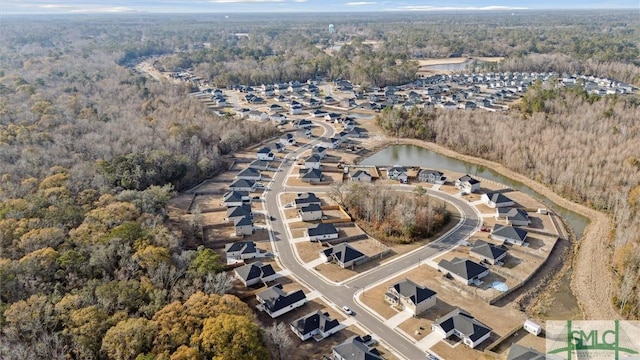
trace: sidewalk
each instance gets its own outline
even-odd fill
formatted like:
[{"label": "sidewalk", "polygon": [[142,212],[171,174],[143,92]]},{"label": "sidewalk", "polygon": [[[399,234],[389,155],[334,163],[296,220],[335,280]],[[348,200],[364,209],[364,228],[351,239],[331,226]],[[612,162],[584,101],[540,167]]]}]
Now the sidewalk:
[{"label": "sidewalk", "polygon": [[401,311],[386,321],[386,324],[389,328],[394,329],[402,323],[412,317],[412,314],[407,311]]}]

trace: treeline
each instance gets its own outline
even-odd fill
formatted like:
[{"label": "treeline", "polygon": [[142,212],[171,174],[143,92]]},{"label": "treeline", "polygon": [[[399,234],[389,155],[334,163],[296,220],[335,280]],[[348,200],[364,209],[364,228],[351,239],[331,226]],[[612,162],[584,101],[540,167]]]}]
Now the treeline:
[{"label": "treeline", "polygon": [[0,359],[127,359],[238,358],[269,359],[269,332],[258,327],[252,309],[229,293],[232,283],[218,255],[208,248],[184,249],[183,234],[166,223],[166,204],[179,191],[216,174],[226,166],[225,155],[276,134],[272,125],[235,121],[214,116],[205,105],[187,95],[187,88],[152,82],[117,64],[123,54],[112,49],[134,47],[141,34],[101,18],[94,22],[45,21],[38,27],[33,22],[4,19],[0,24],[0,57],[3,67],[0,72],[0,304]]},{"label": "treeline", "polygon": [[333,188],[330,195],[360,224],[377,238],[386,241],[402,243],[409,243],[432,236],[441,230],[449,222],[450,214],[443,201],[437,202],[427,196],[424,189],[418,188],[414,193],[406,193],[395,191],[388,187],[381,187],[363,183],[353,182],[346,185],[342,184]]},{"label": "treeline", "polygon": [[640,237],[637,230],[640,225],[639,201],[640,169],[640,125],[637,120],[640,116],[640,104],[635,96],[619,97],[615,96],[593,97],[582,91],[534,87],[525,96],[526,102],[520,104],[525,113],[516,111],[493,113],[481,110],[469,111],[437,111],[427,112],[416,110],[410,113],[398,109],[383,111],[376,120],[389,135],[416,138],[435,142],[458,152],[495,161],[550,187],[560,194],[575,201],[612,214],[616,223],[616,230],[611,239],[602,239],[613,243],[615,254],[612,263],[620,282],[620,292],[613,300],[626,317],[640,319],[640,274],[637,270],[640,262]]}]

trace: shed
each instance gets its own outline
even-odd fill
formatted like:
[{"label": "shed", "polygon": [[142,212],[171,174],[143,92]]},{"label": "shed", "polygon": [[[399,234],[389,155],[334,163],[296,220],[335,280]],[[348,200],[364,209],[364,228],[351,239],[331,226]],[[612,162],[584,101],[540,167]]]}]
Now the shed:
[{"label": "shed", "polygon": [[532,334],[537,336],[541,333],[542,329],[542,327],[538,324],[528,319],[524,322],[523,328],[528,332]]}]

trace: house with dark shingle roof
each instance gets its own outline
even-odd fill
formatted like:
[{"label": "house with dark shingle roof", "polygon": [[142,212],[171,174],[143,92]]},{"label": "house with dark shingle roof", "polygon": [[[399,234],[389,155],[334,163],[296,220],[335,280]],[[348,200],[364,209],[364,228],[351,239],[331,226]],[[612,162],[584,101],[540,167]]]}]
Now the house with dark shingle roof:
[{"label": "house with dark shingle roof", "polygon": [[367,260],[367,256],[349,244],[345,242],[338,244],[333,246],[320,252],[320,255],[326,262],[335,261],[340,267],[345,268],[357,265],[366,261]]},{"label": "house with dark shingle roof", "polygon": [[378,350],[366,344],[362,337],[356,335],[349,338],[342,343],[332,348],[332,356],[334,360],[383,360],[383,358]]},{"label": "house with dark shingle roof", "polygon": [[307,298],[302,290],[293,291],[288,293],[285,293],[281,284],[277,284],[256,294],[256,299],[260,302],[259,309],[264,311],[273,318],[280,316],[307,303]]},{"label": "house with dark shingle roof", "polygon": [[312,337],[318,342],[342,329],[338,320],[336,319],[331,319],[327,312],[316,311],[297,319],[290,323],[290,328],[301,340],[305,341]]},{"label": "house with dark shingle roof", "polygon": [[273,268],[270,264],[264,264],[260,261],[256,261],[256,262],[239,267],[234,269],[234,272],[237,278],[246,286],[251,286],[261,282],[266,283],[275,279],[277,275]]},{"label": "house with dark shingle roof", "polygon": [[290,133],[287,133],[279,139],[280,143],[286,146],[287,145],[294,145],[297,143],[294,135]]},{"label": "house with dark shingle roof", "polygon": [[481,195],[481,199],[484,204],[491,208],[500,208],[512,206],[516,203],[502,193],[493,192],[495,193],[486,193]]},{"label": "house with dark shingle roof", "polygon": [[500,264],[501,260],[505,258],[507,254],[507,250],[481,240],[477,240],[469,251],[469,255],[493,265]]},{"label": "house with dark shingle roof", "polygon": [[528,226],[530,223],[528,212],[526,210],[518,208],[496,208],[496,218],[506,220],[507,225],[516,226]]},{"label": "house with dark shingle roof", "polygon": [[299,193],[298,192],[297,197],[294,201],[295,205],[295,207],[299,209],[305,206],[312,204],[316,204],[320,206],[321,204],[321,200],[314,194],[316,193],[308,192],[306,193]]},{"label": "house with dark shingle roof", "polygon": [[244,191],[229,191],[223,195],[223,199],[221,205],[229,207],[235,207],[243,205],[246,202],[250,201],[249,193]]},{"label": "house with dark shingle roof", "polygon": [[256,155],[258,160],[270,161],[274,160],[275,155],[273,154],[272,150],[268,147],[264,147],[257,151]]},{"label": "house with dark shingle roof", "polygon": [[309,169],[319,169],[321,165],[321,158],[316,154],[312,154],[311,156],[307,157],[304,161],[304,168]]},{"label": "house with dark shingle roof", "polygon": [[248,217],[252,217],[252,213],[251,206],[248,204],[242,204],[244,205],[228,208],[227,211],[227,218],[229,222],[234,222],[238,219],[248,216]]},{"label": "house with dark shingle roof", "polygon": [[321,207],[317,204],[310,204],[298,209],[298,213],[302,221],[311,221],[318,220],[322,219],[323,213]]},{"label": "house with dark shingle roof", "polygon": [[463,343],[472,348],[474,348],[481,343],[490,337],[492,329],[477,320],[469,313],[459,308],[457,308],[446,315],[432,323],[432,331],[436,332],[444,339],[448,338],[454,335],[462,340]]},{"label": "house with dark shingle roof", "polygon": [[461,177],[455,181],[455,187],[468,193],[472,193],[477,191],[480,190],[481,184],[481,182],[467,174]]},{"label": "house with dark shingle roof", "polygon": [[491,238],[497,241],[503,241],[501,242],[506,243],[523,246],[525,242],[528,234],[528,232],[522,229],[511,226],[505,225],[495,224],[491,232]]},{"label": "house with dark shingle roof", "polygon": [[256,247],[254,241],[240,241],[236,242],[230,243],[225,244],[225,251],[227,259],[242,260],[250,259],[254,258],[260,254],[260,250]]},{"label": "house with dark shingle roof", "polygon": [[321,182],[323,178],[322,171],[318,169],[311,169],[305,173],[300,177],[301,181],[311,183],[317,183]]},{"label": "house with dark shingle roof", "polygon": [[386,171],[389,179],[394,180],[406,181],[407,179],[407,172],[406,168],[403,167],[398,165],[395,165]]},{"label": "house with dark shingle roof", "polygon": [[408,279],[404,279],[404,280],[388,287],[385,296],[385,301],[394,306],[402,306],[404,310],[409,312],[415,316],[436,305],[436,293],[430,289],[419,285]]},{"label": "house with dark shingle roof", "polygon": [[252,217],[247,215],[243,217],[234,219],[233,224],[234,222],[234,227],[236,236],[240,236],[249,235],[253,234],[254,230],[253,221]]},{"label": "house with dark shingle roof", "polygon": [[372,180],[372,176],[365,170],[357,170],[354,172],[349,174],[349,177],[351,181],[367,182],[371,182]]},{"label": "house with dark shingle roof", "polygon": [[439,184],[441,185],[445,183],[446,179],[446,178],[442,172],[436,170],[432,170],[424,169],[419,172],[418,176],[418,180],[421,182],[426,182],[435,184]]},{"label": "house with dark shingle roof", "polygon": [[233,191],[241,191],[252,192],[256,190],[256,185],[255,181],[251,180],[241,179],[237,179],[230,184],[229,188]]},{"label": "house with dark shingle roof", "polygon": [[317,155],[321,161],[323,159],[327,156],[327,149],[321,146],[317,146],[312,149],[312,155]]},{"label": "house with dark shingle roof", "polygon": [[260,170],[268,170],[269,168],[269,161],[263,160],[254,160],[249,164],[249,168]]},{"label": "house with dark shingle roof", "polygon": [[467,285],[481,283],[480,279],[488,275],[490,270],[486,267],[468,259],[461,259],[456,257],[450,261],[443,259],[438,264],[438,270],[446,274],[450,274],[455,279]]},{"label": "house with dark shingle roof", "polygon": [[339,231],[333,224],[321,223],[311,227],[306,230],[307,236],[310,241],[322,241],[327,240],[334,239],[338,238]]},{"label": "house with dark shingle roof", "polygon": [[260,171],[256,169],[248,167],[242,170],[236,175],[236,179],[240,179],[257,181],[262,179],[262,177]]}]

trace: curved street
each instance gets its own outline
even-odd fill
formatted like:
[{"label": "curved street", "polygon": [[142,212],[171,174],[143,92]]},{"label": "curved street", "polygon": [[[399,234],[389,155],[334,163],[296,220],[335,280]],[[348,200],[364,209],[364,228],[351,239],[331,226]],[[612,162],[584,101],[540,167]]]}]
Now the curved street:
[{"label": "curved street", "polygon": [[[412,359],[424,358],[425,352],[417,347],[414,342],[386,325],[383,320],[367,310],[356,300],[362,292],[366,293],[366,288],[418,266],[420,262],[449,249],[459,242],[468,239],[471,234],[480,228],[481,220],[474,207],[466,201],[440,191],[428,190],[427,194],[444,200],[454,205],[460,213],[461,219],[453,229],[430,244],[394,259],[366,272],[339,284],[329,282],[304,265],[297,256],[283,220],[282,207],[278,196],[283,192],[301,192],[308,191],[323,192],[329,190],[326,186],[293,187],[284,185],[297,156],[312,146],[316,141],[307,144],[286,155],[270,183],[269,190],[264,193],[265,211],[273,217],[269,222],[271,243],[283,269],[289,269],[294,277],[312,291],[318,291],[326,301],[338,310],[345,305],[353,309],[355,321],[378,339],[397,356]],[[314,122],[325,129],[323,136],[330,137],[336,132],[331,125],[321,122]],[[404,184],[398,187],[413,188]]]}]

